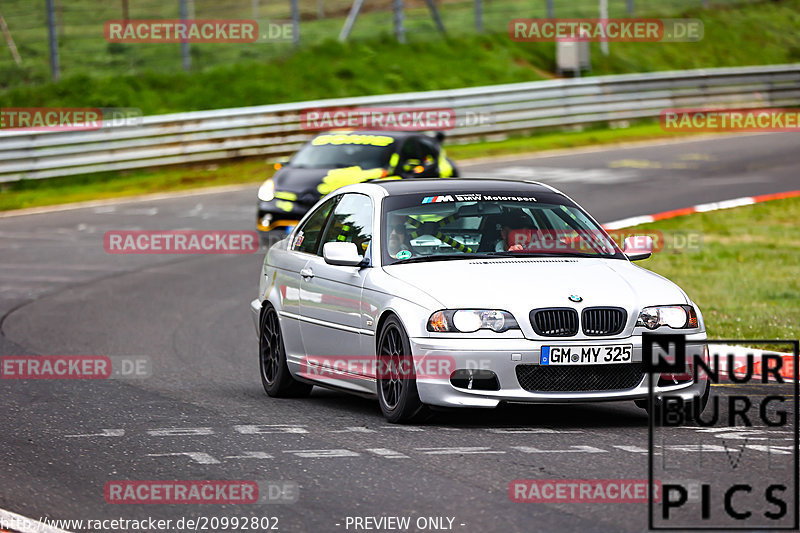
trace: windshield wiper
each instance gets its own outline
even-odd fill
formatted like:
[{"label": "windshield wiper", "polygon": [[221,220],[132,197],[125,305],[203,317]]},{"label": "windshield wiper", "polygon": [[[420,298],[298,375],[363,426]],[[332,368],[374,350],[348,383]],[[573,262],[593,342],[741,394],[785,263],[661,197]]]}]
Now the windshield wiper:
[{"label": "windshield wiper", "polygon": [[557,252],[533,253],[521,251],[502,251],[490,252],[489,255],[496,257],[535,257],[539,258],[544,257],[557,257],[562,256],[585,257],[612,257],[614,254],[606,255],[602,254],[581,252],[564,250],[560,250]]},{"label": "windshield wiper", "polygon": [[463,253],[459,254],[443,254],[420,256],[395,261],[392,265],[423,262],[430,261],[441,261],[463,259],[479,259],[490,258],[491,256],[487,254],[482,254]]}]

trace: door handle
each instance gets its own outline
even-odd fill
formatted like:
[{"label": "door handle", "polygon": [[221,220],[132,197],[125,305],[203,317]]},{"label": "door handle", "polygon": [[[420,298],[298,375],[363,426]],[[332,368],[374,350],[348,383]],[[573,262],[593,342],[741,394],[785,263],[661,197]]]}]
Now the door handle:
[{"label": "door handle", "polygon": [[305,268],[301,269],[300,274],[302,278],[312,278],[314,277],[313,270],[310,268]]}]

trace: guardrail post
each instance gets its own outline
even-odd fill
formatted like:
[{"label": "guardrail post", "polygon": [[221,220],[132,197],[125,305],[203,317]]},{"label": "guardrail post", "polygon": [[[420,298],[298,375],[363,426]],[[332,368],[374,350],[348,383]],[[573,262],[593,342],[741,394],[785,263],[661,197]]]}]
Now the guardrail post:
[{"label": "guardrail post", "polygon": [[[185,71],[189,71],[191,67],[190,46],[188,40],[181,41],[181,48],[182,66]],[[187,0],[179,0],[179,9],[181,21],[186,22],[188,19],[188,15]]]},{"label": "guardrail post", "polygon": [[482,33],[483,31],[483,17],[482,0],[474,0],[475,25],[477,32]]},{"label": "guardrail post", "polygon": [[363,0],[355,0],[350,10],[344,25],[340,33],[338,40],[340,41],[344,41],[348,38],[363,3]]},{"label": "guardrail post", "polygon": [[396,38],[399,43],[406,43],[404,24],[403,0],[393,0],[393,15],[394,27]]},{"label": "guardrail post", "polygon": [[435,4],[433,0],[426,0],[426,4],[427,4],[436,25],[440,32],[444,34],[446,31],[442,21]]},{"label": "guardrail post", "polygon": [[293,45],[298,48],[300,41],[299,4],[298,0],[291,0],[291,13],[293,30]]},{"label": "guardrail post", "polygon": [[[608,0],[599,0],[600,19],[608,19]],[[600,43],[600,47],[603,54],[607,56],[609,55],[609,45],[607,40],[602,40]]]}]

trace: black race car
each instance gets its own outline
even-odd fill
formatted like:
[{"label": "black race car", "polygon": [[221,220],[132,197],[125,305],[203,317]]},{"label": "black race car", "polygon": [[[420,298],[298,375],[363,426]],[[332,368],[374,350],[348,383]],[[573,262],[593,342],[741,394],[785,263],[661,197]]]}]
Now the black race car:
[{"label": "black race car", "polygon": [[438,132],[435,138],[415,132],[350,131],[321,133],[309,141],[285,164],[275,164],[279,169],[272,178],[266,180],[258,189],[258,208],[257,227],[266,242],[269,232],[285,232],[297,223],[304,214],[324,195],[342,186],[353,183],[395,176],[399,178],[426,177],[458,177],[458,172],[454,164],[447,158],[441,145],[444,135]]}]

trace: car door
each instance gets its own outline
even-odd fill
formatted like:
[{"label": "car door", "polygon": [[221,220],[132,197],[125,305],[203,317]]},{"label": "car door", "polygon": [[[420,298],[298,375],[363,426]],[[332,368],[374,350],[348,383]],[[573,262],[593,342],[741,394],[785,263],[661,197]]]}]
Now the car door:
[{"label": "car door", "polygon": [[300,325],[303,344],[309,357],[344,356],[363,359],[364,353],[360,337],[370,332],[363,332],[361,318],[362,288],[369,268],[328,265],[323,259],[322,250],[325,242],[355,242],[362,257],[368,256],[372,236],[373,206],[371,198],[365,194],[348,193],[341,196],[329,218],[325,232],[316,256],[311,257],[301,273],[300,312],[303,318]]},{"label": "car door", "polygon": [[287,357],[287,363],[296,369],[305,354],[305,349],[302,341],[300,329],[300,294],[301,272],[308,263],[311,257],[315,257],[330,214],[337,199],[332,198],[317,208],[294,234],[287,253],[281,259],[275,270],[275,280],[280,296],[280,315],[284,341]]}]

